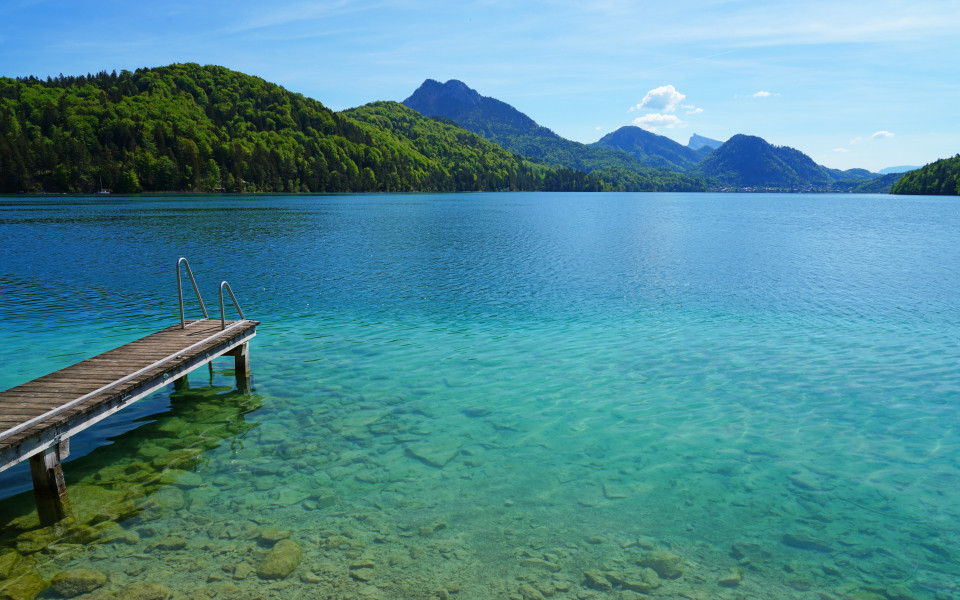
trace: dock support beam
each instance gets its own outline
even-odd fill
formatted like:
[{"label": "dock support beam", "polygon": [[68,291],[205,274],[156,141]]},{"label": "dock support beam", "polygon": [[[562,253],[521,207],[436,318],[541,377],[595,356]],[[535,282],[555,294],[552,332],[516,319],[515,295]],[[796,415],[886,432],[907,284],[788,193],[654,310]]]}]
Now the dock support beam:
[{"label": "dock support beam", "polygon": [[249,343],[244,343],[229,353],[229,354],[235,357],[235,376],[237,389],[242,393],[249,393],[251,389],[250,373],[249,366]]},{"label": "dock support beam", "polygon": [[54,524],[69,515],[71,509],[62,472],[61,461],[66,458],[69,452],[69,440],[63,440],[58,444],[54,445],[35,455],[29,459],[34,488],[35,499],[41,526],[49,526]]}]

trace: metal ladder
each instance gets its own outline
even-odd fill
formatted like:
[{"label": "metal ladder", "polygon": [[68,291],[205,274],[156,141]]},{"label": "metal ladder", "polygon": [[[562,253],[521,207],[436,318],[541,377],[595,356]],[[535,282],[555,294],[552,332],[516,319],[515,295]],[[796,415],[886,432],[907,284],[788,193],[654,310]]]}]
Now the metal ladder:
[{"label": "metal ladder", "polygon": [[[176,269],[181,329],[187,328],[184,313],[181,271],[180,264],[186,265],[186,270],[204,316],[204,320],[210,319],[208,314],[186,257],[181,257],[177,260]],[[222,281],[219,290],[219,302],[221,317],[221,330],[225,329],[224,294],[225,287],[239,315],[241,320],[245,320],[244,314],[235,297],[230,286],[227,281]]]}]

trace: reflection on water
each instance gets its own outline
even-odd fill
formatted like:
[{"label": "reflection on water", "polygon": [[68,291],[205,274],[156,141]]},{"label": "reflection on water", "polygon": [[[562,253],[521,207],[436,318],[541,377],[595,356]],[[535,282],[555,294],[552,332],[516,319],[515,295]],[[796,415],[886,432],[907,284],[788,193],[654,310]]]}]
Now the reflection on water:
[{"label": "reflection on water", "polygon": [[960,488],[960,450],[957,279],[951,271],[960,260],[960,215],[939,199],[830,196],[479,194],[475,195],[167,198],[105,203],[1,203],[0,309],[10,314],[0,387],[8,387],[167,325],[176,319],[173,264],[186,254],[205,294],[227,278],[248,315],[263,321],[250,348],[256,397],[211,388],[156,396],[148,421],[135,428],[123,411],[103,426],[125,432],[65,466],[78,521],[56,530],[37,529],[28,492],[0,499],[0,593],[22,598],[45,587],[41,597],[338,598],[700,599],[943,600],[960,596],[960,514],[952,491]]}]

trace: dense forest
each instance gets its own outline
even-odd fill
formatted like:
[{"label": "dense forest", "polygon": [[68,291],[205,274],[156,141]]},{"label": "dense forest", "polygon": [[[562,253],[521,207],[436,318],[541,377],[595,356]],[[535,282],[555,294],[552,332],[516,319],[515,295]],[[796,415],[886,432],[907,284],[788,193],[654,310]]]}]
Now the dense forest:
[{"label": "dense forest", "polygon": [[603,190],[600,180],[572,170],[534,165],[454,125],[426,118],[395,105],[378,104],[352,111],[353,117],[327,109],[321,103],[260,79],[216,66],[180,64],[165,67],[73,77],[0,79],[0,193],[92,192],[100,187],[123,193],[158,191],[308,192],[527,190]]},{"label": "dense forest", "polygon": [[960,153],[952,158],[942,159],[916,170],[905,173],[891,189],[892,194],[941,195],[960,195]]}]

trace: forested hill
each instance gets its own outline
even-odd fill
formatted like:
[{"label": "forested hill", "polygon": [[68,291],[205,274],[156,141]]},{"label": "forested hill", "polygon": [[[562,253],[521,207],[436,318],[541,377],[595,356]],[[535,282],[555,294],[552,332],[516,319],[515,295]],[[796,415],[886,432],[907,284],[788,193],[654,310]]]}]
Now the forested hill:
[{"label": "forested hill", "polygon": [[320,103],[260,79],[220,67],[180,64],[165,67],[43,80],[0,78],[0,192],[92,192],[100,185],[115,192],[170,191],[340,192],[349,191],[451,191],[513,189],[601,189],[599,180],[574,171],[533,165],[473,134],[451,124],[386,109],[381,116],[402,118],[407,127],[372,126],[367,113],[354,112],[360,120],[330,111]]},{"label": "forested hill", "polygon": [[952,158],[942,159],[916,170],[905,173],[893,187],[890,193],[897,194],[938,195],[960,195],[960,153]]},{"label": "forested hill", "polygon": [[834,181],[827,169],[817,164],[806,155],[793,148],[774,146],[759,137],[743,135],[735,135],[703,160],[695,169],[701,173],[726,186],[745,187],[770,186],[775,187],[828,186]]}]

